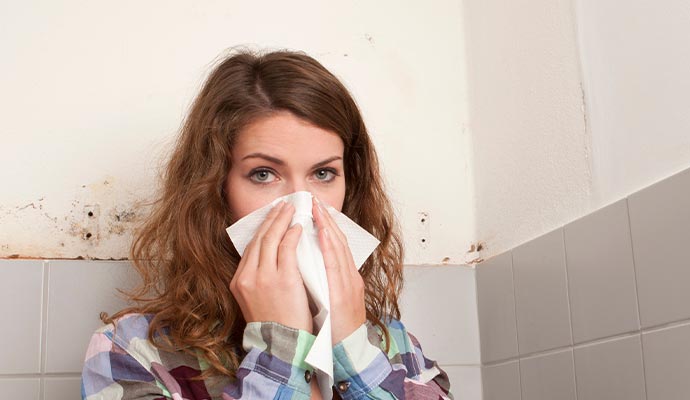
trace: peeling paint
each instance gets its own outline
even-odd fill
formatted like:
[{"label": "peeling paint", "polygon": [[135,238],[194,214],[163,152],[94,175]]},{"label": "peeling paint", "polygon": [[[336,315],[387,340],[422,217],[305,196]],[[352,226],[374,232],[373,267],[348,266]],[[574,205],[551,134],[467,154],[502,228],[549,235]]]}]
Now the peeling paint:
[{"label": "peeling paint", "polygon": [[477,254],[473,254],[474,258],[464,261],[469,265],[473,265],[478,264],[484,261],[484,257],[481,254],[482,251],[485,250],[486,246],[485,242],[480,241],[475,243],[471,243],[469,250],[465,253],[470,254],[475,253]]},{"label": "peeling paint", "polygon": [[484,259],[480,257],[473,259],[469,261],[467,261],[467,264],[473,265],[478,264],[484,261]]},{"label": "peeling paint", "polygon": [[81,184],[74,186],[69,195],[59,198],[48,196],[42,196],[24,201],[16,205],[5,205],[0,208],[0,225],[3,229],[0,233],[0,258],[45,259],[71,259],[124,260],[128,258],[133,231],[147,212],[142,204],[146,197],[140,193],[136,194],[113,177],[108,176],[91,184]]},{"label": "peeling paint", "polygon": [[132,223],[136,222],[137,212],[133,209],[122,209],[114,208],[109,211],[107,223],[108,227],[108,232],[112,234],[121,235],[125,232]]},{"label": "peeling paint", "polygon": [[466,252],[469,253],[478,252],[484,250],[485,244],[484,242],[477,242],[476,244],[474,243],[471,244],[469,250]]}]

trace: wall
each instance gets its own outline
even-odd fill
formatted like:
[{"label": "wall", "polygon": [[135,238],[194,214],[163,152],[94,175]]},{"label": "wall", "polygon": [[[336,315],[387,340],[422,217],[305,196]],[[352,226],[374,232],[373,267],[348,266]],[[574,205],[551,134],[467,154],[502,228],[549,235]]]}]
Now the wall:
[{"label": "wall", "polygon": [[343,80],[359,103],[381,157],[388,188],[405,233],[408,264],[461,264],[472,241],[471,171],[462,124],[465,106],[462,9],[457,2],[416,3],[347,1],[334,4],[303,0],[289,3],[205,2],[191,5],[183,1],[119,2],[116,8],[109,4],[72,1],[49,3],[34,1],[0,5],[2,64],[0,68],[0,105],[6,112],[1,131],[5,156],[0,162],[0,178],[10,190],[0,191],[0,257],[95,258],[105,259],[126,257],[132,226],[146,216],[140,205],[155,189],[155,177],[189,105],[211,67],[229,47],[242,44],[252,47],[301,49],[314,56]]},{"label": "wall", "polygon": [[0,349],[0,390],[5,398],[33,400],[63,400],[80,398],[81,367],[90,335],[100,324],[99,313],[103,311],[112,313],[126,304],[115,295],[114,287],[131,287],[132,276],[125,263],[113,261],[34,260],[0,260],[0,311],[4,317],[1,339],[6,345]]},{"label": "wall", "polygon": [[690,76],[687,72],[690,67],[690,47],[687,42],[690,35],[690,10],[685,1],[673,0],[657,4],[636,0],[627,3],[622,7],[620,2],[609,0],[602,1],[576,0],[575,4],[587,100],[587,122],[593,134],[593,177],[592,204],[596,207],[612,202],[690,166],[690,114],[687,110],[690,99]]},{"label": "wall", "polygon": [[468,0],[463,2],[465,10],[468,75],[468,127],[472,142],[472,155],[474,167],[475,196],[473,205],[476,222],[474,236],[483,246],[482,259],[488,259],[590,210],[591,174],[591,133],[586,130],[583,95],[574,16],[570,0],[505,1],[487,0]]},{"label": "wall", "polygon": [[[403,303],[405,318],[432,358],[438,358],[460,392],[477,399],[481,389],[473,269],[457,265],[476,258],[474,243],[473,190],[469,132],[463,123],[466,114],[463,9],[459,2],[412,3],[347,1],[334,4],[302,0],[288,3],[206,2],[195,4],[180,1],[120,2],[116,6],[72,0],[53,3],[34,1],[0,4],[0,48],[4,62],[0,64],[0,105],[6,112],[0,132],[5,156],[0,160],[0,178],[8,189],[0,192],[0,259],[0,282],[3,311],[18,321],[3,328],[2,340],[18,345],[6,348],[0,373],[0,391],[16,398],[77,398],[79,373],[89,334],[99,325],[98,312],[117,310],[123,303],[115,298],[114,288],[128,282],[126,256],[133,226],[147,216],[142,204],[156,192],[156,177],[190,103],[211,68],[229,47],[242,44],[251,47],[301,49],[312,55],[342,79],[360,106],[381,159],[386,184],[405,233],[408,283]],[[431,325],[427,314],[440,303],[451,304],[460,311],[448,318],[438,311]],[[446,293],[433,292],[439,282],[449,285]],[[440,324],[449,328],[442,333],[432,329]],[[425,265],[446,265],[443,269],[428,269]]]},{"label": "wall", "polygon": [[[5,344],[0,349],[0,391],[4,398],[28,400],[64,400],[80,398],[81,372],[87,345],[94,330],[102,325],[98,316],[102,311],[113,313],[126,304],[113,289],[131,287],[135,281],[128,261],[49,260],[0,260],[0,312],[4,321],[0,335],[0,341]],[[481,377],[474,269],[459,266],[436,268],[414,266],[406,268],[408,287],[403,296],[401,303],[405,317],[404,324],[420,341],[427,357],[436,361],[449,374],[454,394],[462,399],[481,399]],[[441,304],[452,304],[455,311],[450,315],[429,310],[442,310]],[[444,290],[438,291],[440,282]]]},{"label": "wall", "polygon": [[690,388],[687,378],[690,367],[690,274],[687,267],[687,239],[690,235],[690,169],[681,172],[482,263],[476,270],[484,400],[542,400],[559,399],[662,400],[686,398]]},{"label": "wall", "polygon": [[657,4],[641,1],[630,2],[575,0],[507,2],[464,0],[468,95],[467,131],[471,138],[474,179],[475,241],[484,245],[480,259],[488,259],[624,197],[690,166],[690,115],[687,111],[690,91],[690,52],[687,39],[690,35],[690,11],[681,0]]}]

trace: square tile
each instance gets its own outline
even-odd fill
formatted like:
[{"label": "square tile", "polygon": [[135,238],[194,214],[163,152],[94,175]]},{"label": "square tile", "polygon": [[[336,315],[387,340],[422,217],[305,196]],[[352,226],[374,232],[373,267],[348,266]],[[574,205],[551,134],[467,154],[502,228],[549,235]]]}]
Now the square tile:
[{"label": "square tile", "polygon": [[40,373],[40,363],[43,291],[43,260],[0,260],[0,313],[4,322],[0,331],[0,374]]},{"label": "square tile", "polygon": [[520,376],[518,360],[507,363],[493,366],[482,367],[482,376],[483,400],[521,400]]},{"label": "square tile", "polygon": [[628,200],[630,211],[630,221],[637,279],[641,321],[644,328],[690,318],[690,255],[688,251],[688,239],[690,235],[690,169],[655,184],[630,196]]},{"label": "square tile", "polygon": [[639,334],[634,336],[609,340],[602,343],[593,344],[575,348],[574,352],[575,360],[575,369],[578,400],[646,400],[641,346]]},{"label": "square tile", "polygon": [[43,400],[72,400],[81,398],[81,377],[52,377],[50,378],[44,378],[44,396]]},{"label": "square tile", "polygon": [[481,368],[480,366],[441,366],[442,369],[448,374],[451,386],[451,392],[455,399],[470,400],[482,400],[482,391]]},{"label": "square tile", "polygon": [[688,399],[690,392],[690,325],[682,325],[642,334],[644,362],[647,384],[647,400],[684,400]]},{"label": "square tile", "polygon": [[513,284],[511,252],[505,252],[478,264],[476,268],[478,312],[480,332],[481,354],[482,363],[486,363],[516,357],[518,353],[515,307]]},{"label": "square tile", "polygon": [[639,324],[632,251],[626,201],[623,199],[571,223],[564,227],[568,279],[574,343],[578,343],[639,330]]},{"label": "square tile", "polygon": [[574,363],[572,349],[564,351],[527,358],[520,359],[520,367],[522,394],[522,399],[537,400],[577,400],[575,388],[575,382]]},{"label": "square tile", "polygon": [[565,261],[565,255],[562,229],[557,229],[522,245],[513,250],[513,268],[515,288],[517,325],[520,355],[566,346],[572,344]]},{"label": "square tile", "polygon": [[40,378],[8,378],[2,377],[0,380],[0,391],[3,399],[39,400],[40,394]]},{"label": "square tile", "polygon": [[465,266],[406,266],[405,271],[405,285],[400,301],[402,321],[410,333],[419,339],[426,357],[435,360],[441,365],[479,364],[479,337],[475,285],[475,269]]},{"label": "square tile", "polygon": [[82,369],[85,353],[92,334],[102,324],[99,317],[100,312],[104,311],[110,314],[122,308],[126,303],[117,296],[116,288],[130,288],[135,278],[135,273],[128,262],[102,261],[59,260],[49,262],[49,295],[47,331],[46,372],[57,373],[80,373]]}]

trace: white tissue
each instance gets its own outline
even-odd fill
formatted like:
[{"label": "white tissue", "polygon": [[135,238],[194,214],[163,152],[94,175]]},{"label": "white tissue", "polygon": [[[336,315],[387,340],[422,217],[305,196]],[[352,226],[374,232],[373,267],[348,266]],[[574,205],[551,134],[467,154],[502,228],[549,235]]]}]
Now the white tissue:
[{"label": "white tissue", "polygon": [[[309,364],[316,370],[321,393],[323,398],[328,400],[332,399],[333,367],[330,308],[328,284],[323,257],[320,247],[316,228],[312,216],[312,193],[305,191],[299,191],[276,199],[269,204],[245,216],[226,229],[237,251],[242,256],[246,247],[254,236],[256,231],[274,205],[283,200],[296,206],[290,226],[300,222],[303,228],[297,250],[298,266],[311,301],[315,304],[317,312],[312,318],[318,331],[315,341],[305,360]],[[380,242],[372,235],[349,218],[332,207],[322,203],[346,237],[356,266],[359,269]]]}]

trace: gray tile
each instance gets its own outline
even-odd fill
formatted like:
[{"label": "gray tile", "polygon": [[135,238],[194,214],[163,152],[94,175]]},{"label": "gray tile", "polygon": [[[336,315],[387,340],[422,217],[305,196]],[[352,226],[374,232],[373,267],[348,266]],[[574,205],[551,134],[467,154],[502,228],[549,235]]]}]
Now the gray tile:
[{"label": "gray tile", "polygon": [[489,259],[477,265],[476,269],[477,281],[478,313],[480,330],[481,356],[482,363],[502,360],[517,356],[518,352],[514,294],[513,290],[512,261],[511,252],[506,252]]},{"label": "gray tile", "polygon": [[690,233],[690,170],[686,170],[651,186],[630,196],[628,200],[630,211],[630,221],[637,276],[641,323],[643,327],[650,327],[669,322],[690,318],[690,254],[688,254]]},{"label": "gray tile", "polygon": [[634,331],[639,329],[635,280],[626,201],[621,200],[569,224],[564,227],[567,267],[574,343],[578,343]]},{"label": "gray tile", "polygon": [[642,334],[645,369],[647,384],[648,400],[687,400],[690,392],[690,325],[665,328],[665,329]]},{"label": "gray tile", "polygon": [[72,400],[81,398],[81,377],[52,377],[50,378],[44,378],[44,395],[43,400]]},{"label": "gray tile", "polygon": [[522,394],[522,399],[528,400],[577,400],[575,388],[575,380],[573,354],[571,348],[564,351],[522,359],[520,361],[520,367]]},{"label": "gray tile", "polygon": [[3,399],[39,400],[40,392],[40,378],[2,378],[0,378],[0,391]]},{"label": "gray tile", "polygon": [[563,229],[557,229],[522,245],[513,250],[513,270],[514,274],[519,351],[521,355],[560,347],[572,344],[563,237]]},{"label": "gray tile", "polygon": [[[475,286],[475,270],[466,266],[444,266],[428,267],[406,266],[405,271],[405,287],[400,301],[402,320],[408,330],[419,339],[426,357],[436,360],[440,364],[479,364],[479,334]],[[447,312],[450,308],[454,312]]]},{"label": "gray tile", "polygon": [[130,287],[133,280],[133,271],[128,262],[86,261],[49,261],[49,294],[46,359],[46,371],[63,373],[72,372],[80,373],[88,344],[93,331],[102,325],[98,315],[102,311],[112,313],[123,307],[125,302],[117,297],[116,287]]},{"label": "gray tile", "polygon": [[509,363],[486,367],[482,367],[483,400],[521,400],[520,378],[519,365],[517,360]]},{"label": "gray tile", "polygon": [[4,322],[0,331],[0,340],[3,344],[0,348],[0,374],[35,373],[40,372],[40,358],[41,340],[43,287],[42,268],[43,262],[39,260],[0,260],[0,313]]},{"label": "gray tile", "polygon": [[482,390],[481,367],[477,365],[478,366],[441,366],[442,369],[448,374],[451,386],[451,392],[455,399],[470,400],[482,400]]},{"label": "gray tile", "polygon": [[645,392],[640,335],[611,340],[600,343],[578,347],[574,349],[576,379],[578,400],[646,400]]}]

